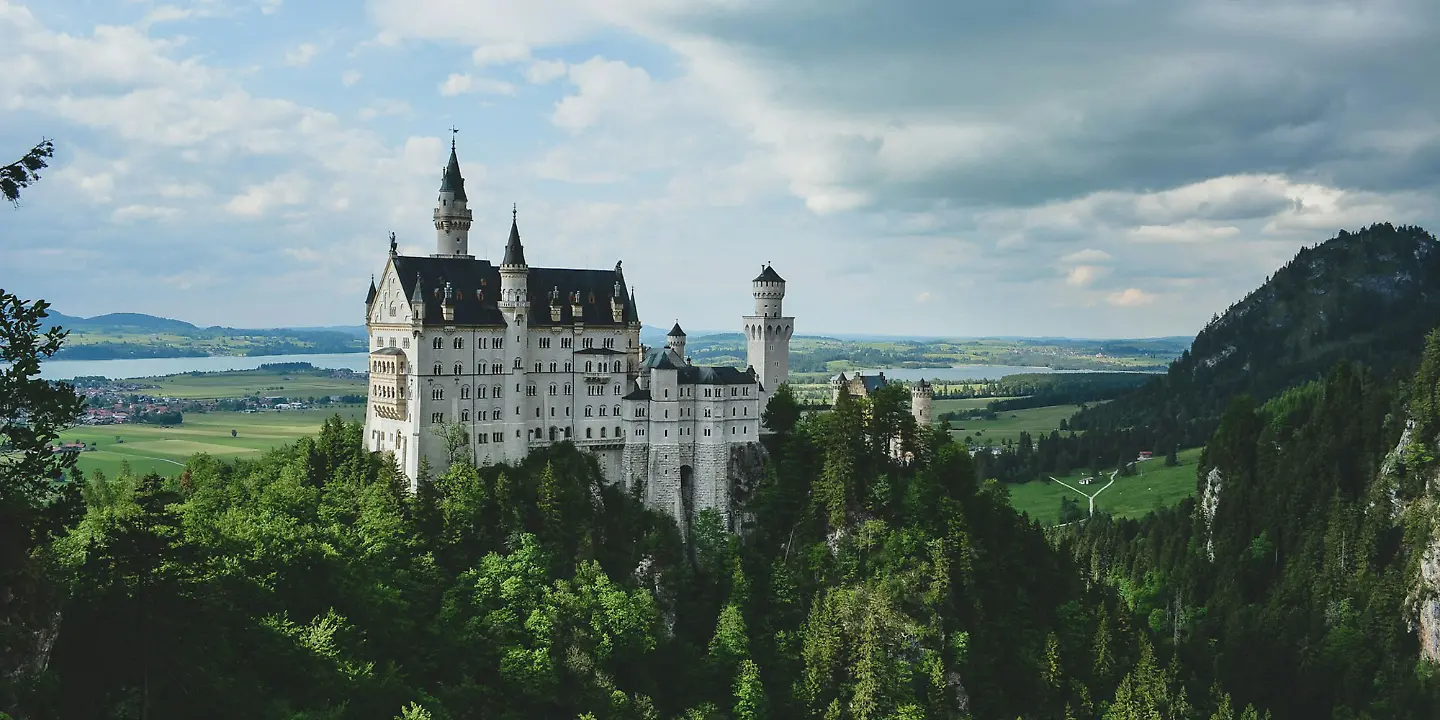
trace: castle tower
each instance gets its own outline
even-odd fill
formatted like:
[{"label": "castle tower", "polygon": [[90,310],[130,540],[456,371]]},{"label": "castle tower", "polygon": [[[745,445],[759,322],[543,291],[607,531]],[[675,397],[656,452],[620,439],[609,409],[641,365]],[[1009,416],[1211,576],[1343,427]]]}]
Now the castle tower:
[{"label": "castle tower", "polygon": [[762,386],[761,405],[762,411],[770,396],[779,385],[788,381],[789,359],[789,340],[793,332],[794,317],[783,317],[782,303],[785,293],[785,281],[767,263],[752,283],[752,292],[755,302],[754,314],[743,318],[747,343],[747,362],[756,372]]},{"label": "castle tower", "polygon": [[932,415],[933,387],[922,378],[911,387],[911,411],[918,427],[923,432],[927,432],[933,422]]},{"label": "castle tower", "polygon": [[528,292],[528,269],[518,231],[517,212],[512,208],[512,225],[500,269],[501,283],[501,295],[498,304],[509,328],[504,346],[510,349],[508,356],[513,359],[508,365],[511,381],[503,390],[503,396],[508,400],[501,405],[505,421],[504,439],[506,458],[516,463],[527,454],[530,440],[526,423],[529,417],[529,405],[526,392],[528,359],[526,338],[529,307]]},{"label": "castle tower", "polygon": [[667,347],[671,348],[680,358],[685,359],[686,341],[686,335],[679,325],[677,321],[667,335]]},{"label": "castle tower", "polygon": [[460,170],[454,141],[452,137],[452,151],[447,165],[442,174],[442,182],[433,215],[433,219],[437,234],[437,245],[434,257],[471,257],[468,252],[468,233],[472,220],[472,213],[467,207],[468,200],[464,188],[464,181]]}]

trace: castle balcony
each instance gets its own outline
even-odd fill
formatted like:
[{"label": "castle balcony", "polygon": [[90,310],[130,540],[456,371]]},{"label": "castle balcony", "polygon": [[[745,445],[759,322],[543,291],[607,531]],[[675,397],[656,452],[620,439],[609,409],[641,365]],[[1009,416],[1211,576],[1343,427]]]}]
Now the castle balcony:
[{"label": "castle balcony", "polygon": [[588,383],[606,383],[611,381],[613,377],[613,374],[608,372],[586,372],[584,375],[584,380]]}]

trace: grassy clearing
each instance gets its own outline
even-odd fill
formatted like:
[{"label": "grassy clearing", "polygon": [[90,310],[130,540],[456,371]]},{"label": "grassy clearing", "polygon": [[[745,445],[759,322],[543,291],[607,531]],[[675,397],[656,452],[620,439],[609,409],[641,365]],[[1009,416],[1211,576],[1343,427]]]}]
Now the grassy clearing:
[{"label": "grassy clearing", "polygon": [[160,387],[151,394],[191,399],[213,399],[245,397],[258,393],[262,396],[281,396],[293,398],[303,398],[335,395],[366,394],[368,388],[364,379],[346,379],[329,376],[323,373],[291,372],[279,372],[264,370],[253,370],[203,374],[182,374],[144,380]]},{"label": "grassy clearing", "polygon": [[[1177,453],[1178,466],[1166,467],[1162,456],[1136,464],[1137,475],[1130,477],[1116,477],[1115,482],[1096,498],[1096,510],[1122,517],[1141,517],[1156,508],[1170,506],[1194,494],[1196,486],[1196,468],[1202,448],[1190,448]],[[1023,483],[1008,484],[1011,506],[1048,526],[1058,522],[1061,497],[1071,497],[1078,501],[1083,512],[1089,506],[1085,496],[1047,478]],[[1078,471],[1058,478],[1087,493],[1094,493],[1108,482],[1109,470],[1098,484],[1083,486],[1077,482],[1088,473]]]},{"label": "grassy clearing", "polygon": [[[1044,407],[1001,412],[995,420],[974,420],[952,421],[952,435],[958,440],[968,435],[975,435],[971,444],[1000,445],[1006,438],[1017,442],[1021,432],[1028,432],[1033,436],[1057,430],[1061,420],[1068,420],[1078,409],[1078,405],[1057,405]],[[937,418],[941,412],[957,408],[941,409],[937,400],[934,413]],[[969,402],[966,400],[948,400],[943,402],[950,403]]]},{"label": "grassy clearing", "polygon": [[61,434],[61,441],[98,444],[98,450],[81,453],[77,466],[84,471],[102,470],[107,474],[119,473],[122,463],[128,462],[133,471],[142,473],[154,471],[163,475],[175,475],[192,454],[203,452],[222,458],[257,456],[270,449],[316,433],[325,419],[337,413],[347,420],[361,420],[364,416],[364,406],[347,406],[321,410],[277,411],[250,413],[215,412],[186,414],[182,425],[168,427],[141,425],[79,426]]},{"label": "grassy clearing", "polygon": [[938,417],[941,413],[952,412],[960,412],[984,408],[991,402],[1003,400],[1018,399],[1014,397],[982,397],[979,398],[937,399],[932,402],[932,409],[934,416]]}]

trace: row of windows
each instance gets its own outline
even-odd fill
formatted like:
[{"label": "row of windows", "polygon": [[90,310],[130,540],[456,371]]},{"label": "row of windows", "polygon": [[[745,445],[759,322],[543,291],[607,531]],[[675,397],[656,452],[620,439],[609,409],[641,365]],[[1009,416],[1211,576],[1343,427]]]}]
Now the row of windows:
[{"label": "row of windows", "polygon": [[[490,338],[484,337],[476,338],[477,349],[503,349],[504,345],[504,337],[498,337]],[[442,336],[436,336],[432,338],[432,349],[443,349],[445,344]],[[453,338],[452,345],[453,349],[464,349],[464,337],[457,337]],[[408,347],[408,340],[405,346]]]},{"label": "row of windows", "polygon": [[[376,385],[372,385],[371,396],[374,397],[393,399],[397,398],[397,388],[388,386]],[[398,399],[405,399],[405,388],[401,385],[398,389]]]},{"label": "row of windows", "polygon": [[[750,396],[750,386],[745,386],[731,386],[729,395],[732,397]],[[714,399],[724,397],[722,388],[707,388],[705,390],[705,397]],[[677,397],[694,397],[694,387],[681,387],[677,389]],[[670,397],[670,390],[667,388],[663,390],[663,397],[667,399]]]},{"label": "row of windows", "polygon": [[[585,372],[610,372],[619,373],[624,372],[623,362],[617,361],[613,363],[586,361],[585,366]],[[476,374],[482,375],[491,374],[503,374],[504,370],[503,365],[496,363],[479,363]],[[465,363],[457,362],[452,365],[453,375],[465,375]],[[440,362],[435,362],[432,367],[432,374],[437,376],[444,375],[444,365]],[[540,361],[536,361],[533,366],[533,372],[538,373],[545,372],[546,365]],[[554,373],[560,371],[560,364],[551,361],[548,365],[548,372]],[[564,362],[563,367],[563,373],[574,373],[574,365],[570,362]],[[522,358],[514,358],[513,369],[522,369]]]},{"label": "row of windows", "polygon": [[[504,337],[480,337],[476,339],[477,349],[504,349]],[[445,345],[443,336],[434,336],[432,340],[432,349],[443,349]],[[544,349],[551,348],[552,337],[542,337],[537,339],[539,348]],[[561,337],[560,349],[573,349],[573,337]],[[464,337],[457,336],[452,339],[451,345],[453,349],[464,349]],[[602,338],[602,347],[606,349],[614,349],[615,338],[611,337]],[[584,337],[582,341],[582,348],[587,349],[594,348],[595,337]],[[376,347],[383,347],[385,342],[383,338],[376,337]],[[406,349],[410,346],[408,338],[403,338],[403,345]],[[390,346],[394,348],[394,338],[389,338]]]},{"label": "row of windows", "polygon": [[403,361],[397,365],[394,361],[374,360],[372,363],[372,372],[381,373],[395,373],[398,367],[399,372],[404,373],[404,365]]}]

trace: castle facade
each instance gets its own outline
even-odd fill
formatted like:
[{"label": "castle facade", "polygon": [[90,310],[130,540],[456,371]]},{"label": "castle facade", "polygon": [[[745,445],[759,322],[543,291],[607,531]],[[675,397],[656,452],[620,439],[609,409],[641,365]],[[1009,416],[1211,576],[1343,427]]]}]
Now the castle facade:
[{"label": "castle facade", "polygon": [[567,440],[595,456],[608,482],[643,487],[646,503],[672,514],[682,524],[709,507],[730,518],[732,489],[760,455],[761,414],[773,390],[787,380],[794,318],[782,315],[785,281],[767,264],[750,284],[755,312],[742,318],[749,368],[694,366],[685,355],[685,334],[676,322],[663,348],[649,349],[640,344],[641,323],[633,290],[628,291],[619,261],[612,270],[529,267],[514,216],[500,265],[472,255],[467,242],[472,220],[454,144],[433,213],[437,252],[425,257],[399,256],[393,234],[384,271],[371,284],[366,300],[370,380],[365,429],[369,449],[393,454],[414,484],[424,459],[438,473],[462,457],[479,465],[519,462],[532,450]]}]

